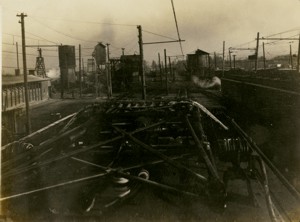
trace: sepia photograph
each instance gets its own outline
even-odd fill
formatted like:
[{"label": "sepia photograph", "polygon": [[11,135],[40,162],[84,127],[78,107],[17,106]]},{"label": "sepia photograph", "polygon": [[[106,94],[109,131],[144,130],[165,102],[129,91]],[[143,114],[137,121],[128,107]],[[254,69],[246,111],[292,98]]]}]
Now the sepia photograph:
[{"label": "sepia photograph", "polygon": [[0,46],[1,118],[0,193],[0,222],[197,222],[300,222],[300,0],[119,0],[0,0],[0,25],[1,41]]}]

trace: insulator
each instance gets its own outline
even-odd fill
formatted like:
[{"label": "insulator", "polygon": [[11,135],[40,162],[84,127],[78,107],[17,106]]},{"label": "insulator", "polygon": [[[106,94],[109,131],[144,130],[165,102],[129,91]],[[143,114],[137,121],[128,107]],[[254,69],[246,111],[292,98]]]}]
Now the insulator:
[{"label": "insulator", "polygon": [[115,194],[119,197],[123,197],[129,194],[131,190],[130,189],[129,185],[127,184],[129,184],[129,180],[123,177],[113,177],[114,188]]},{"label": "insulator", "polygon": [[237,159],[242,162],[247,160],[251,152],[251,150],[247,143],[243,140],[239,138],[224,138],[223,140],[219,140],[218,143],[220,148],[218,154],[219,152],[219,158],[223,161],[228,161],[228,162],[232,161],[236,161]]},{"label": "insulator", "polygon": [[139,172],[138,176],[146,180],[148,180],[150,176],[148,171],[144,169],[143,169]]}]

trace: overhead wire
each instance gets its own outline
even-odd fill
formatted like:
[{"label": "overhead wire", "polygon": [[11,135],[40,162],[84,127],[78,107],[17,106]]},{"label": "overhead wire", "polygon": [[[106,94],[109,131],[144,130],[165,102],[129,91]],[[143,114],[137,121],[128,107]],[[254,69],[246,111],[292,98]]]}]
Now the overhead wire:
[{"label": "overhead wire", "polygon": [[177,40],[177,39],[163,35],[159,34],[149,31],[143,29],[143,32],[151,34],[162,37],[167,38],[171,40]]},{"label": "overhead wire", "polygon": [[77,20],[57,18],[41,17],[36,16],[32,16],[30,17],[37,18],[38,18],[50,20],[55,20],[69,22],[80,23],[95,24],[99,25],[99,24],[103,25],[120,26],[125,26],[134,27],[138,25],[134,24],[127,24],[115,23],[103,22],[87,21]]},{"label": "overhead wire", "polygon": [[54,31],[59,34],[63,35],[72,39],[81,41],[86,42],[90,42],[97,43],[97,41],[93,41],[79,38],[73,36],[57,30],[49,26],[44,23],[39,21],[36,19],[31,17],[33,20],[42,25],[53,31]]}]

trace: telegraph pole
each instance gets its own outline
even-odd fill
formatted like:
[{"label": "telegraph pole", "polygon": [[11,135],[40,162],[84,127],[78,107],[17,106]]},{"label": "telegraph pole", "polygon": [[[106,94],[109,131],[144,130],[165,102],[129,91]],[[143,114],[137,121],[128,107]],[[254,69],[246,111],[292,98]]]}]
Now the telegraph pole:
[{"label": "telegraph pole", "polygon": [[144,66],[143,62],[144,58],[143,51],[143,47],[142,32],[142,28],[139,24],[137,27],[139,35],[138,34],[139,41],[140,57],[140,71],[139,73],[141,77],[142,83],[142,99],[145,100],[146,98],[146,92],[145,77]]},{"label": "telegraph pole", "polygon": [[214,65],[215,71],[217,68],[217,59],[216,52],[214,52]]},{"label": "telegraph pole", "polygon": [[[297,65],[296,70],[297,68],[297,72],[299,72],[300,60],[300,36],[299,34],[299,38],[268,38],[270,37],[266,38],[260,38],[263,40],[297,40],[298,42],[298,52]],[[259,35],[258,36],[259,38]]]},{"label": "telegraph pole", "polygon": [[161,62],[160,53],[158,53],[158,58],[159,66],[160,78],[161,82],[161,86],[163,86],[163,82],[162,71]]},{"label": "telegraph pole", "polygon": [[293,69],[293,62],[292,51],[292,47],[290,43],[290,61],[291,69]]},{"label": "telegraph pole", "polygon": [[167,60],[166,49],[164,49],[164,53],[165,67],[165,73],[166,87],[166,94],[168,95],[169,94],[168,87],[168,75],[167,64]]},{"label": "telegraph pole", "polygon": [[235,71],[236,67],[236,55],[233,55],[233,68]]},{"label": "telegraph pole", "polygon": [[16,42],[16,47],[17,61],[17,68],[19,73],[18,74],[19,76],[20,72],[19,61],[19,57],[18,46],[18,42]]},{"label": "telegraph pole", "polygon": [[18,22],[21,23],[22,41],[22,48],[23,64],[24,82],[25,96],[25,100],[26,118],[26,133],[29,134],[31,133],[31,127],[30,114],[29,103],[28,92],[27,73],[26,55],[26,51],[25,34],[25,29],[24,18],[28,16],[23,13],[19,14],[16,16],[21,18],[21,21]]},{"label": "telegraph pole", "polygon": [[80,99],[82,96],[82,80],[81,82],[82,77],[81,62],[81,44],[79,44],[79,87]]},{"label": "telegraph pole", "polygon": [[223,50],[222,63],[222,77],[224,77],[224,70],[225,66],[224,68],[225,53],[225,41],[223,41]]},{"label": "telegraph pole", "polygon": [[231,55],[231,51],[229,47],[229,59],[230,69],[232,68],[232,64]]},{"label": "telegraph pole", "polygon": [[107,91],[108,97],[109,98],[111,98],[112,94],[112,85],[111,80],[110,65],[110,55],[109,46],[110,44],[108,43],[106,44],[107,48],[107,60],[108,60],[106,69],[107,75],[107,87],[108,93]]},{"label": "telegraph pole", "polygon": [[299,36],[298,47],[298,51],[297,64],[297,72],[299,73],[300,59],[300,34]]},{"label": "telegraph pole", "polygon": [[263,59],[264,65],[264,69],[266,69],[266,64],[265,51],[265,45],[263,41]]},{"label": "telegraph pole", "polygon": [[255,59],[255,73],[257,71],[258,65],[258,55],[259,41],[259,31],[257,34],[257,39],[255,40],[257,40],[256,44]]}]

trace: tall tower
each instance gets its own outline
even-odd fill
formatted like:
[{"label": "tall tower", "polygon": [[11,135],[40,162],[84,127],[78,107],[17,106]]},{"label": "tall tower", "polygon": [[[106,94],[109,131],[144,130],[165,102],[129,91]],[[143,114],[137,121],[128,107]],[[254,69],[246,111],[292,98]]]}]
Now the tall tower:
[{"label": "tall tower", "polygon": [[46,76],[47,78],[45,69],[44,58],[42,56],[42,52],[41,48],[38,48],[39,56],[40,57],[36,57],[36,65],[35,69],[37,74],[37,76],[45,78]]}]

